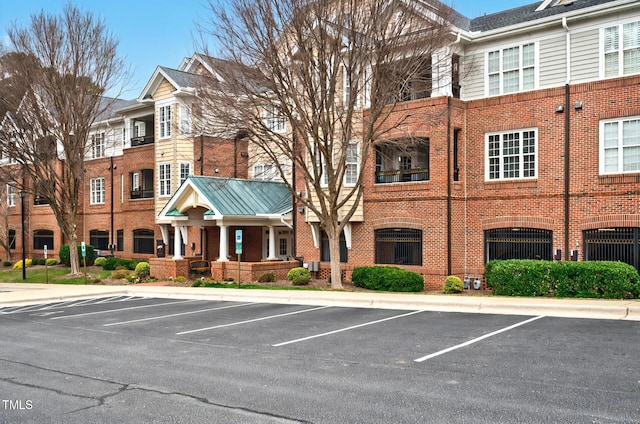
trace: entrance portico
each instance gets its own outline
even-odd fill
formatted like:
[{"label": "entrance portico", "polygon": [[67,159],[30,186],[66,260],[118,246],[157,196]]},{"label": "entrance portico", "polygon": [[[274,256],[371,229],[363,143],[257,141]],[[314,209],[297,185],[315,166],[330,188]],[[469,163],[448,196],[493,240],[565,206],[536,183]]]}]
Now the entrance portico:
[{"label": "entrance portico", "polygon": [[[277,182],[198,176],[189,176],[163,208],[156,220],[162,231],[163,242],[167,244],[171,240],[173,244],[173,256],[166,259],[177,261],[185,259],[181,253],[183,245],[200,246],[200,259],[220,263],[238,259],[235,253],[235,231],[240,230],[243,234],[243,249],[241,259],[246,262],[280,261],[290,259],[293,255],[292,196],[285,185]],[[197,234],[194,228],[201,230],[200,240],[193,240],[190,245],[189,235]]]}]

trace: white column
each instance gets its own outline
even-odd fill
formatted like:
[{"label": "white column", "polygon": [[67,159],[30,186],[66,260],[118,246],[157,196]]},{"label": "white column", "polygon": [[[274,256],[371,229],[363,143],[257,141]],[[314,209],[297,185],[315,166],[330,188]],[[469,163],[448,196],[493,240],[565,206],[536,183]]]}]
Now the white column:
[{"label": "white column", "polygon": [[275,227],[273,226],[268,226],[269,232],[269,250],[267,259],[269,260],[273,260],[277,259],[276,250],[276,246]]},{"label": "white column", "polygon": [[222,225],[219,226],[220,230],[219,245],[219,252],[220,252],[218,260],[220,262],[224,262],[228,261],[228,230],[227,226]]},{"label": "white column", "polygon": [[182,243],[180,227],[176,225],[174,228],[174,254],[173,259],[176,260],[183,259],[181,252]]}]

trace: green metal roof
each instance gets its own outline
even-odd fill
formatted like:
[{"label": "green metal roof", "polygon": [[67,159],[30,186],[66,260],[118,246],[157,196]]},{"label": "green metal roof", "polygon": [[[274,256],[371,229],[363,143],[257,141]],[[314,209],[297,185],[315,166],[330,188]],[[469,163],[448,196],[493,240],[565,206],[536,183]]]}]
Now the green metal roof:
[{"label": "green metal roof", "polygon": [[208,202],[222,215],[248,216],[265,215],[284,215],[292,210],[292,196],[285,184],[277,182],[202,176],[189,176],[185,184],[189,182],[206,197]]}]

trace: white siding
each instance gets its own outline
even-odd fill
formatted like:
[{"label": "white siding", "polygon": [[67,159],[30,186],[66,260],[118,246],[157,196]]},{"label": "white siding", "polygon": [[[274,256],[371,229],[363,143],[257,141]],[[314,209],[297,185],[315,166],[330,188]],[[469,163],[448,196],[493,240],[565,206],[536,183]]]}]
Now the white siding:
[{"label": "white siding", "polygon": [[566,49],[566,36],[559,36],[553,38],[542,40],[540,43],[539,78],[540,88],[545,88],[561,86],[566,83],[567,70]]},{"label": "white siding", "polygon": [[571,40],[571,83],[576,83],[596,80],[599,79],[599,29],[593,29],[588,31],[572,33]]}]

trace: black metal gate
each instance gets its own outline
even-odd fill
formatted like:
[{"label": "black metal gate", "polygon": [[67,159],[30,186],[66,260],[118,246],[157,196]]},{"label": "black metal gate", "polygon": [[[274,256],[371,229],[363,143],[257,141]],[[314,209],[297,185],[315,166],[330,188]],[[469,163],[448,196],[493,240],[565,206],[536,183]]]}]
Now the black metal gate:
[{"label": "black metal gate", "polygon": [[502,228],[498,229],[485,230],[485,258],[487,262],[491,260],[498,259],[502,260],[509,259],[531,259],[552,260],[553,232],[549,230],[530,228]]},{"label": "black metal gate", "polygon": [[589,230],[583,231],[584,249],[584,256],[585,260],[595,260],[618,261],[628,263],[640,271],[640,255],[639,238],[640,228],[634,227],[617,227]]}]

